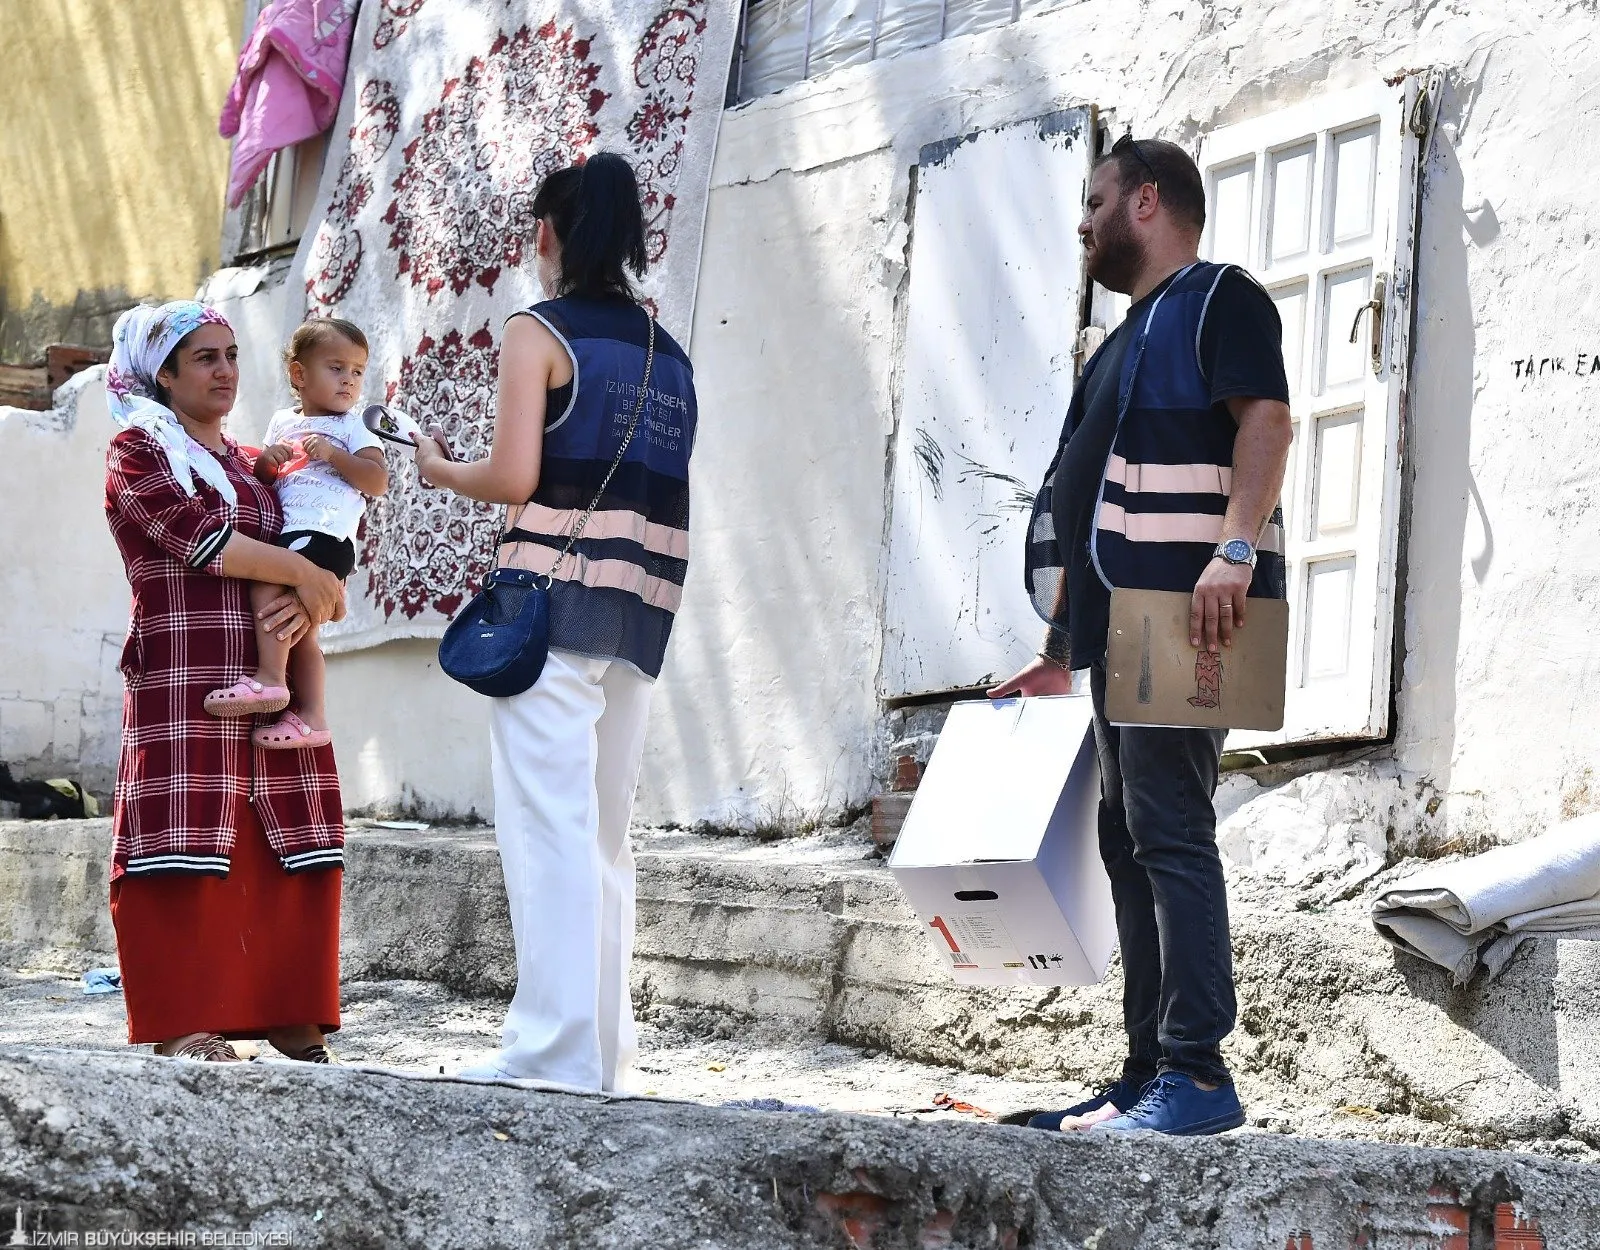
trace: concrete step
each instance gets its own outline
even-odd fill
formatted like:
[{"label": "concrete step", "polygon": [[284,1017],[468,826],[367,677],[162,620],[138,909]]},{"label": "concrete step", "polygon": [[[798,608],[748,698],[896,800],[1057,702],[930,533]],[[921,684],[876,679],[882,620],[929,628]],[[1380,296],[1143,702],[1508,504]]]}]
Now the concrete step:
[{"label": "concrete step", "polygon": [[[1305,897],[1242,879],[1234,893],[1234,945],[1241,1011],[1228,1053],[1257,1127],[1333,1137],[1528,1149],[1586,1159],[1600,1158],[1600,948],[1589,942],[1545,938],[1493,985],[1454,990],[1442,972],[1392,953],[1372,932],[1360,900],[1313,909]],[[638,838],[641,888],[634,993],[645,1020],[697,1036],[829,1040],[915,1062],[1002,1076],[1089,1086],[1112,1074],[1122,1051],[1119,977],[1114,973],[1099,986],[1051,990],[961,988],[950,982],[883,867],[859,840],[837,835],[773,843],[645,832]],[[430,980],[470,996],[509,997],[515,971],[497,856],[488,829],[435,829],[413,834],[359,828],[351,834],[343,951],[345,972],[352,981]],[[13,967],[80,968],[110,951],[112,939],[103,901],[109,831],[105,822],[0,825],[0,962]]]},{"label": "concrete step", "polygon": [[710,1250],[865,1247],[1058,1247],[1064,1250],[1462,1250],[1590,1250],[1600,1242],[1594,1168],[1517,1154],[1323,1142],[1250,1134],[1204,1139],[1055,1135],[1001,1127],[891,1122],[868,1117],[747,1112],[646,1100],[615,1100],[333,1068],[194,1064],[138,1056],[0,1048],[0,1204],[22,1234],[57,1233],[38,1244],[108,1244],[106,1232],[168,1234],[166,1243],[376,1247]]}]

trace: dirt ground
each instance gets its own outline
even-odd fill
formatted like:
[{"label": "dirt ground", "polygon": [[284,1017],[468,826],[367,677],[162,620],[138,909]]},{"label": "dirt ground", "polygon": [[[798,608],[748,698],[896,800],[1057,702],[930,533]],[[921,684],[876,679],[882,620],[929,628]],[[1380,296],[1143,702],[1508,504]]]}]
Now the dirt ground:
[{"label": "dirt ground", "polygon": [[[935,1104],[937,1095],[999,1115],[1022,1108],[1060,1107],[1085,1096],[1082,1086],[998,1078],[927,1066],[831,1043],[785,1046],[759,1045],[737,1039],[704,1040],[642,1021],[633,1092],[714,1104],[747,1099],[770,1099],[828,1110],[935,1119],[984,1117]],[[496,1047],[505,1005],[499,1001],[465,998],[426,981],[355,982],[345,985],[343,1029],[330,1040],[339,1059],[446,1075],[488,1056]],[[126,1027],[121,994],[84,995],[82,981],[51,972],[0,971],[0,1043],[116,1050],[125,1045]],[[239,1043],[263,1062],[278,1061],[270,1047]]]},{"label": "dirt ground", "polygon": [[[789,1106],[915,1119],[991,1120],[1025,1109],[1060,1108],[1083,1098],[1088,1091],[1078,1084],[1006,1078],[928,1065],[844,1045],[807,1039],[788,1044],[696,1036],[676,1028],[640,1021],[640,1056],[631,1086],[634,1093],[715,1105],[741,1100],[776,1099]],[[343,1029],[329,1040],[339,1059],[440,1076],[485,1058],[496,1048],[505,1006],[500,1000],[467,998],[427,981],[349,982],[345,984]],[[126,1027],[121,994],[84,995],[82,980],[49,971],[0,970],[0,1044],[113,1050],[125,1047]],[[1453,1145],[1434,1123],[1356,1106],[1333,1111],[1299,1104],[1252,1076],[1240,1075],[1240,1091],[1248,1118],[1247,1131],[1348,1140]],[[1571,1139],[1516,1142],[1512,1148],[1543,1155],[1600,1163],[1600,1154]],[[239,1043],[239,1050],[260,1062],[285,1062],[264,1044]]]}]

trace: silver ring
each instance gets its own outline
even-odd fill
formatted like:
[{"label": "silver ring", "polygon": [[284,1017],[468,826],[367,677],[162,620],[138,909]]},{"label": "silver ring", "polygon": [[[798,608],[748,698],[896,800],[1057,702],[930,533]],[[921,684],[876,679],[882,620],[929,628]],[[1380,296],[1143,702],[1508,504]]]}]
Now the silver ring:
[{"label": "silver ring", "polygon": [[1232,612],[1232,605],[1224,602],[1220,610],[1224,612]]}]

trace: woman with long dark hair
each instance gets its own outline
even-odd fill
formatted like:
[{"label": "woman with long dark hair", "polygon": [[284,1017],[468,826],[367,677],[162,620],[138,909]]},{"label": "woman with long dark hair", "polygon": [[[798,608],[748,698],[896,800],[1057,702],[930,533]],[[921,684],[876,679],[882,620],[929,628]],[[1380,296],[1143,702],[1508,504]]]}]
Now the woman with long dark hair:
[{"label": "woman with long dark hair", "polygon": [[[481,501],[513,505],[498,563],[551,575],[549,658],[536,684],[522,695],[492,700],[492,761],[497,831],[518,959],[518,984],[496,1056],[463,1076],[535,1078],[593,1090],[621,1089],[636,1049],[628,976],[634,930],[634,865],[627,837],[653,681],[659,675],[688,564],[689,466],[697,409],[690,360],[640,303],[633,282],[646,268],[645,228],[635,175],[623,157],[603,153],[546,178],[534,201],[537,276],[548,300],[511,316],[503,332],[492,453],[473,463],[454,462],[428,439],[417,450],[423,480]],[[647,395],[633,436],[570,555],[556,562],[624,444],[643,385]]]}]

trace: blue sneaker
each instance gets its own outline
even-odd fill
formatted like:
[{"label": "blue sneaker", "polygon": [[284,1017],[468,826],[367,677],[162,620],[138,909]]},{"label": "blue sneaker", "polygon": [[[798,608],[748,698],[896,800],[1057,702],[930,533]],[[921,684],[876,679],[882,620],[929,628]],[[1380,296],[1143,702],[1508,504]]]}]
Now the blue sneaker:
[{"label": "blue sneaker", "polygon": [[1085,1101],[1061,1111],[1043,1112],[1032,1115],[1026,1122],[1027,1127],[1051,1131],[1061,1131],[1064,1119],[1079,1117],[1099,1110],[1110,1104],[1124,1114],[1135,1106],[1150,1084],[1137,1084],[1121,1079],[1100,1093]]},{"label": "blue sneaker", "polygon": [[1115,1118],[1093,1126],[1095,1130],[1116,1131],[1146,1130],[1181,1136],[1216,1134],[1243,1126],[1245,1118],[1235,1087],[1230,1081],[1211,1091],[1202,1090],[1188,1075],[1167,1071],[1147,1087],[1137,1105]]}]

